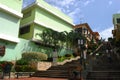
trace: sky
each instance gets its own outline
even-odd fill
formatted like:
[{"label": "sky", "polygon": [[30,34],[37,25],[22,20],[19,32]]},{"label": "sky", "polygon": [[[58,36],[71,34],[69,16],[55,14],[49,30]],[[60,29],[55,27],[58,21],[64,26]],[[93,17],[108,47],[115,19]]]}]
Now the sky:
[{"label": "sky", "polygon": [[[72,18],[75,25],[83,23],[88,23],[88,24],[94,32],[99,32],[99,33],[102,38],[103,39],[107,39],[108,37],[112,37],[112,31],[114,28],[113,24],[112,19],[113,14],[120,13],[120,0],[45,0],[47,3],[60,10],[67,15]],[[34,0],[25,0],[22,2],[24,2],[23,6],[27,5],[25,4],[31,4],[29,3],[36,1]]]}]

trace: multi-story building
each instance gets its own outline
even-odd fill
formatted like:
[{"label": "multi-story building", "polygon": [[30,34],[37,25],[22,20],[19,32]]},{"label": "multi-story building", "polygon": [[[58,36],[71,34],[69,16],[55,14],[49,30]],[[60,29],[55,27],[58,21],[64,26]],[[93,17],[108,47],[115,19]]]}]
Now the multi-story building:
[{"label": "multi-story building", "polygon": [[112,30],[113,38],[117,41],[119,41],[120,39],[120,14],[114,14],[113,17],[114,30]]},{"label": "multi-story building", "polygon": [[93,32],[93,33],[95,37],[96,41],[100,40],[100,34],[97,32]]},{"label": "multi-story building", "polygon": [[3,39],[14,42],[18,42],[20,40],[17,39],[18,37],[19,30],[20,20],[22,17],[21,9],[22,7],[22,0],[14,0],[16,1],[12,0],[0,0],[0,29],[1,27],[0,32],[0,39]]},{"label": "multi-story building", "polygon": [[71,18],[67,16],[63,13],[57,9],[48,4],[43,0],[36,0],[34,3],[26,7],[22,10],[23,14],[23,19],[21,21],[20,32],[19,36],[22,38],[30,40],[40,39],[40,37],[35,35],[38,33],[41,33],[45,28],[49,28],[59,32],[64,31],[68,31],[72,30],[72,26],[74,26],[73,22]]},{"label": "multi-story building", "polygon": [[[52,53],[50,48],[43,49],[45,48],[39,45],[37,45],[33,42],[40,38],[41,37],[35,35],[38,33],[41,33],[43,29],[49,28],[60,32],[63,31],[68,31],[72,30],[72,26],[74,26],[74,25],[71,18],[70,18],[63,13],[57,9],[51,6],[42,0],[37,0],[32,4],[28,6],[22,10],[22,0],[0,0],[0,56],[0,60],[13,60],[20,59],[23,52],[29,51],[42,52],[47,54],[48,53]],[[1,51],[2,51],[3,51],[2,54]],[[3,52],[5,53],[4,55]],[[21,19],[21,23],[20,21]]]},{"label": "multi-story building", "polygon": [[3,53],[6,53],[4,57],[0,57],[0,60],[5,60],[3,59],[11,60],[9,59],[14,58],[15,54],[13,54],[18,52],[14,50],[16,46],[20,41],[19,37],[18,39],[19,29],[20,21],[23,16],[21,12],[22,6],[22,0],[0,0],[0,46],[4,48],[6,50],[2,50],[5,52]]},{"label": "multi-story building", "polygon": [[84,24],[79,24],[74,26],[74,29],[78,30],[76,31],[78,32],[82,34],[82,35],[86,37],[88,43],[89,42],[93,40],[95,44],[96,42],[96,40],[97,36],[98,36],[100,35],[96,35],[94,33],[90,27],[87,23],[82,23]]}]

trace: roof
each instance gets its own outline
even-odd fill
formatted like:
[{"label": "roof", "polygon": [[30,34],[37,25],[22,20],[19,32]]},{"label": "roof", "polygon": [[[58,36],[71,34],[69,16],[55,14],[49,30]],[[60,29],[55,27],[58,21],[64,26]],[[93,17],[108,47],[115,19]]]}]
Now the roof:
[{"label": "roof", "polygon": [[[24,8],[23,9],[22,11],[24,11],[34,6],[37,7],[39,7],[45,10],[51,14],[55,15],[56,16],[62,20],[68,23],[73,26],[74,26],[73,21],[70,17],[66,15],[59,10],[46,3],[45,1],[41,0],[39,2],[37,1],[31,4]],[[40,4],[40,2],[41,2],[41,3]]]},{"label": "roof", "polygon": [[83,28],[81,27],[86,26],[89,30],[91,33],[92,35],[93,33],[93,32],[89,25],[87,24],[89,23],[82,23],[84,24],[80,24],[73,26],[74,29],[79,28]]},{"label": "roof", "polygon": [[93,32],[96,36],[100,36],[101,35],[97,32]]},{"label": "roof", "polygon": [[22,18],[23,16],[23,14],[22,13],[15,10],[11,8],[7,7],[7,6],[0,3],[0,10],[2,10],[15,16],[19,18]]}]

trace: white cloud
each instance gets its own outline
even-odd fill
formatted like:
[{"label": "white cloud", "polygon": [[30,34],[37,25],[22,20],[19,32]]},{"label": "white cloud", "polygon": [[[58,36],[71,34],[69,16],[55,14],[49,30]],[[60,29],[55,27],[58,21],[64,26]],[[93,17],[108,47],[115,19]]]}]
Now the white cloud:
[{"label": "white cloud", "polygon": [[96,0],[85,0],[84,2],[83,0],[83,5],[86,6],[91,3],[95,1]]},{"label": "white cloud", "polygon": [[120,10],[119,10],[116,12],[120,14]]},{"label": "white cloud", "polygon": [[74,17],[76,13],[77,15],[79,11],[80,12],[81,12],[80,8],[76,8],[75,10],[70,12],[68,15],[71,16],[73,15]]},{"label": "white cloud", "polygon": [[77,18],[80,19],[81,11],[81,7],[79,7],[83,5],[83,3],[81,1],[77,0],[44,0],[54,6],[69,16],[74,20]]},{"label": "white cloud", "polygon": [[44,0],[47,2],[53,5],[57,5],[62,7],[65,6],[73,4],[76,0]]},{"label": "white cloud", "polygon": [[90,2],[91,1],[86,1],[84,4],[84,6],[87,6]]},{"label": "white cloud", "polygon": [[73,2],[76,0],[65,0],[61,1],[61,4],[64,6],[68,5],[73,4]]},{"label": "white cloud", "polygon": [[55,8],[61,11],[62,11],[62,8],[61,8],[57,6],[53,5],[54,7]]},{"label": "white cloud", "polygon": [[114,2],[110,1],[108,3],[109,5],[113,5],[111,4]]},{"label": "white cloud", "polygon": [[100,31],[100,36],[104,39],[109,39],[107,38],[112,37],[112,33],[113,27],[109,27],[111,28],[108,28],[104,30],[101,32]]}]

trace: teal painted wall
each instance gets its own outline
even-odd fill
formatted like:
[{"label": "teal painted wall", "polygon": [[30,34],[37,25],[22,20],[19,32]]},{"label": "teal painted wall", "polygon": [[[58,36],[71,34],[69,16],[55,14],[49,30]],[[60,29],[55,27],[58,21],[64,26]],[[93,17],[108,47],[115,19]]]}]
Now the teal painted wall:
[{"label": "teal painted wall", "polygon": [[12,43],[8,41],[2,40],[0,40],[0,47],[2,45],[6,47],[5,54],[3,57],[0,57],[0,60],[7,60],[8,61],[15,60],[15,58],[16,54],[14,50],[16,45],[15,43]]},{"label": "teal painted wall", "polygon": [[22,4],[23,0],[0,0],[0,4],[2,4],[8,7],[9,8],[10,8],[17,11],[17,12],[21,12]]},{"label": "teal painted wall", "polygon": [[28,52],[31,51],[29,52],[33,51],[37,52],[35,51],[39,52],[48,53],[44,50],[48,50],[48,51],[50,50],[43,48],[45,47],[41,47],[37,45],[35,45],[35,43],[28,40],[22,39],[20,39],[20,42],[18,44],[14,43],[8,41],[0,40],[0,45],[4,45],[6,48],[5,55],[2,57],[0,57],[0,60],[5,60],[9,61],[16,60],[21,58],[21,54],[24,52]]},{"label": "teal painted wall", "polygon": [[0,34],[10,35],[11,36],[18,37],[19,29],[20,19],[17,18],[11,15],[6,13],[7,12],[1,11],[0,12]]},{"label": "teal painted wall", "polygon": [[[17,60],[21,58],[21,54],[24,52],[40,52],[44,53],[48,55],[48,57],[52,57],[53,56],[53,52],[52,48],[41,46],[39,44],[35,44],[34,42],[28,40],[22,39],[20,39],[20,42],[18,44],[11,42],[3,40],[0,40],[0,45],[2,45],[6,47],[5,54],[2,58],[0,55],[0,61],[5,61],[3,60],[8,61],[12,61]],[[64,49],[59,49],[58,51],[58,55],[62,56],[66,54],[72,54],[72,51]]]}]

